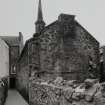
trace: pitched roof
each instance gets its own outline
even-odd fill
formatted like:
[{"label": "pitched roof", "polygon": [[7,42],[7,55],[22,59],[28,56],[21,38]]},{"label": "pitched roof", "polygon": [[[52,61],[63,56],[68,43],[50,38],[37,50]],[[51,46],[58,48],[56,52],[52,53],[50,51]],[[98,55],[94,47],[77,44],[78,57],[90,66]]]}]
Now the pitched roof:
[{"label": "pitched roof", "polygon": [[0,36],[0,38],[4,40],[9,46],[14,46],[19,45],[19,37],[17,36]]},{"label": "pitched roof", "polygon": [[7,44],[4,40],[0,38],[0,43],[4,44],[2,45],[5,46],[7,48],[9,48]]}]

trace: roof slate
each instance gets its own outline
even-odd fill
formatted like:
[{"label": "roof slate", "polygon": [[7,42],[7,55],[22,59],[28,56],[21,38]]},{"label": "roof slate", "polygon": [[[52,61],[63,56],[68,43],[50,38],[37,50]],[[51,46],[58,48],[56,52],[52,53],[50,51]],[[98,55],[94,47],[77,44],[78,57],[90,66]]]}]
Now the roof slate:
[{"label": "roof slate", "polygon": [[19,45],[19,37],[17,36],[0,36],[0,38],[4,40],[9,46],[14,46]]}]

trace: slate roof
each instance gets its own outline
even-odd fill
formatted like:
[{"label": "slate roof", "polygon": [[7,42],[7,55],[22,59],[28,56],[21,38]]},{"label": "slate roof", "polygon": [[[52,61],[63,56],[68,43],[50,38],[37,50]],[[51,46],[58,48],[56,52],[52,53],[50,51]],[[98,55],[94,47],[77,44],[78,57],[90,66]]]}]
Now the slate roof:
[{"label": "slate roof", "polygon": [[0,36],[0,38],[4,40],[9,46],[14,46],[19,45],[19,37],[17,36]]},{"label": "slate roof", "polygon": [[6,48],[10,48],[9,47],[6,42],[2,39],[0,37],[0,43],[2,43]]}]

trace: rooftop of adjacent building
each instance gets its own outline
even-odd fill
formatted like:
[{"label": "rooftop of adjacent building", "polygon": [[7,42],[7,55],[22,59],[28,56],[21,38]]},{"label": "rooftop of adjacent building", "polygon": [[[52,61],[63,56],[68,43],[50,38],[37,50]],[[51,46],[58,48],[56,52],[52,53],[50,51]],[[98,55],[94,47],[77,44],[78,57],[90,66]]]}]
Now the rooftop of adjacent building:
[{"label": "rooftop of adjacent building", "polygon": [[2,42],[2,46],[3,45],[7,48],[9,48],[7,44],[4,40],[0,38],[0,45]]},{"label": "rooftop of adjacent building", "polygon": [[9,46],[15,46],[19,45],[22,40],[23,42],[23,36],[21,32],[19,32],[19,36],[0,36],[0,38],[6,42]]},{"label": "rooftop of adjacent building", "polygon": [[19,41],[18,36],[0,36],[2,40],[3,39],[8,45],[18,45],[19,43]]}]

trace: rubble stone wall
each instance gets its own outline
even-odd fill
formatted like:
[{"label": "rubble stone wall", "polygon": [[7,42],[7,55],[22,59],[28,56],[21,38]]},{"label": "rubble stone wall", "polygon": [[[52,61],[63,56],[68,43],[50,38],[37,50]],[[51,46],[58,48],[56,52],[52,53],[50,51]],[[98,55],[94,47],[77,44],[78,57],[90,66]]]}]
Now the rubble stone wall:
[{"label": "rubble stone wall", "polygon": [[[90,57],[91,57],[93,62],[97,68],[97,67],[99,63],[99,45],[98,41],[83,28],[80,24],[76,22],[73,16],[72,16],[63,15],[59,16],[58,20],[53,23],[45,28],[42,32],[40,36],[40,70],[43,71],[49,72],[49,78],[51,76],[50,73],[53,75],[53,78],[57,76],[61,76],[65,79],[71,79],[72,77],[72,75],[67,76],[69,75],[67,74],[74,74],[75,79],[84,80],[87,76],[88,78],[89,58]],[[99,74],[97,70],[95,75]],[[47,78],[48,76],[48,75],[46,76]],[[76,75],[78,76],[75,76]]]},{"label": "rubble stone wall", "polygon": [[28,90],[29,76],[29,70],[28,66],[23,68],[22,68],[18,74],[17,87],[18,90],[25,99],[28,100]]},{"label": "rubble stone wall", "polygon": [[[62,79],[69,80],[78,80],[82,81],[86,78],[87,78],[89,74],[88,70],[89,66],[89,57],[91,57],[95,67],[96,68],[99,61],[99,44],[97,40],[92,36],[81,26],[76,21],[72,15],[67,15],[61,14],[58,18],[58,20],[47,26],[42,30],[40,34],[35,33],[34,37],[28,40],[25,45],[19,60],[19,69],[17,72],[17,82],[20,89],[22,92],[22,88],[28,95],[28,89],[29,77],[35,77],[40,78],[44,80],[49,81],[56,78],[60,76],[64,78]],[[94,73],[99,74],[96,69]]]},{"label": "rubble stone wall", "polygon": [[[78,52],[82,53],[86,53],[84,54],[91,56],[93,60],[93,61],[95,64],[99,63],[99,42],[85,29],[78,23],[76,22],[75,28],[76,40],[76,44],[78,51]],[[84,43],[80,45],[79,43]]]},{"label": "rubble stone wall", "polygon": [[38,72],[39,66],[39,58],[38,53],[39,55],[38,50],[39,52],[38,47],[39,49],[38,44],[38,43],[35,38],[30,38],[32,39],[29,39],[26,43],[24,48],[20,56],[20,59],[18,61],[18,69],[16,75],[16,82],[17,86],[16,86],[19,91],[21,94],[26,100],[27,102],[29,99],[29,77],[34,74],[37,70]]},{"label": "rubble stone wall", "polygon": [[28,58],[28,53],[27,46],[24,50],[24,51],[21,58],[19,59],[18,64],[18,70],[15,72],[17,72],[16,75],[16,87],[23,97],[28,100],[28,86],[29,80],[28,82],[29,78],[29,71]]},{"label": "rubble stone wall", "polygon": [[39,83],[34,82],[30,82],[29,97],[29,104],[32,105],[104,105],[105,99],[105,91],[101,91],[101,87],[99,83],[94,84],[91,88],[87,89],[82,88],[84,87],[79,87],[83,85],[77,85],[79,86],[75,88],[63,86],[57,86],[53,84]]}]

